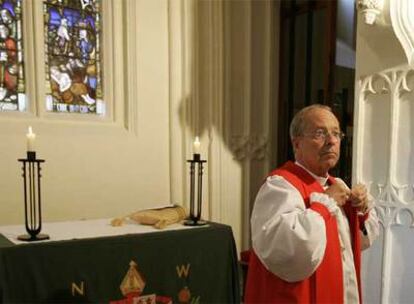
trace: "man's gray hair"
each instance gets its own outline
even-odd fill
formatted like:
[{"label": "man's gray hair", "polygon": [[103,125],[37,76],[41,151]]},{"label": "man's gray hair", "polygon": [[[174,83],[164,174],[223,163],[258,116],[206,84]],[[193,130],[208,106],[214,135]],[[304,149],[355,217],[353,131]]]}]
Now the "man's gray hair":
[{"label": "man's gray hair", "polygon": [[298,112],[296,113],[291,122],[289,131],[290,133],[290,138],[293,139],[302,135],[306,128],[306,122],[307,124],[306,115],[313,110],[320,109],[326,110],[332,113],[332,109],[328,106],[319,104],[313,104],[311,105],[303,108]]}]

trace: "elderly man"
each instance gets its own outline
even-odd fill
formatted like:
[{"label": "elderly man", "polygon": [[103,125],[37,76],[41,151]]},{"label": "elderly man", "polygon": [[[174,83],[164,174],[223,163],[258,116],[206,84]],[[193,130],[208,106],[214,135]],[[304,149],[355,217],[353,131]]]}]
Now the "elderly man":
[{"label": "elderly man", "polygon": [[378,235],[378,220],[366,187],[360,184],[350,190],[341,179],[331,177],[327,172],[335,166],[339,158],[340,143],[344,135],[341,131],[338,121],[328,106],[313,105],[303,109],[296,114],[291,123],[290,134],[296,162],[288,162],[271,173],[262,186],[257,195],[251,219],[253,249],[251,253],[245,293],[245,303],[361,303],[360,272],[360,258],[361,250],[368,247]]}]

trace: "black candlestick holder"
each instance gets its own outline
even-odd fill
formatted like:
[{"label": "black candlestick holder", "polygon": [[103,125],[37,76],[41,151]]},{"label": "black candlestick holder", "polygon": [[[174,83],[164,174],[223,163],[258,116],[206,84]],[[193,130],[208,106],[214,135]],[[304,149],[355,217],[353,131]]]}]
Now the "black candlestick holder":
[{"label": "black candlestick holder", "polygon": [[26,230],[28,234],[18,236],[18,239],[24,241],[36,241],[49,239],[49,236],[45,234],[40,234],[42,225],[41,208],[41,190],[40,183],[41,175],[40,173],[41,169],[40,164],[46,161],[41,159],[36,159],[36,152],[28,151],[27,154],[27,159],[18,159],[18,161],[24,163],[22,168],[23,172],[22,176],[24,180],[25,224]]},{"label": "black candlestick holder", "polygon": [[[202,184],[203,168],[203,164],[207,162],[206,160],[201,160],[200,154],[196,153],[197,154],[193,154],[193,159],[187,161],[190,165],[190,214],[188,219],[184,223],[184,225],[191,226],[197,226],[206,225],[205,221],[201,220],[202,202]],[[196,163],[197,165],[197,206],[195,206],[195,179]]]}]

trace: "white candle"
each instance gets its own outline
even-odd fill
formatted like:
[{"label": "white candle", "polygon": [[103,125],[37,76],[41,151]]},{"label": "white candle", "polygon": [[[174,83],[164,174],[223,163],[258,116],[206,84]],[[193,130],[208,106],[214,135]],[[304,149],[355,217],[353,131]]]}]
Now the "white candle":
[{"label": "white candle", "polygon": [[28,132],[26,135],[27,139],[27,151],[34,152],[35,150],[34,151],[35,144],[34,144],[36,136],[36,135],[37,134],[33,133],[31,125],[30,127],[29,125]]},{"label": "white candle", "polygon": [[193,153],[196,154],[200,154],[200,147],[201,143],[200,143],[198,135],[197,137],[196,135],[195,140],[193,144]]}]

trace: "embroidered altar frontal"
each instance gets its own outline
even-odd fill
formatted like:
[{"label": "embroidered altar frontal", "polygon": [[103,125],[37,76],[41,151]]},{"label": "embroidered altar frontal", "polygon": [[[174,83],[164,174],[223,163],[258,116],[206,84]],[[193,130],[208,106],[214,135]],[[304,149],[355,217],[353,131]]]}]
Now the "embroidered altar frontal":
[{"label": "embroidered altar frontal", "polygon": [[123,303],[235,303],[240,302],[237,257],[232,231],[229,226],[209,222],[208,226],[186,230],[168,231],[157,233],[139,234],[31,244],[15,245],[0,234],[0,298],[2,303],[39,302],[47,303],[66,302],[77,303],[93,302],[118,304]]}]

